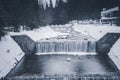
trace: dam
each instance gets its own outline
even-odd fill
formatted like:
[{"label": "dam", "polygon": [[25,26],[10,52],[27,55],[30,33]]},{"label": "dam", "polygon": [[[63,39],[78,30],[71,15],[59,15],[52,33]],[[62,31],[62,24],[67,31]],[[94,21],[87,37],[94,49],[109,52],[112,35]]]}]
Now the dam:
[{"label": "dam", "polygon": [[[72,78],[68,75],[76,76],[75,79],[76,80],[82,79],[87,79],[96,80],[94,79],[100,80],[106,78],[105,80],[113,77],[113,75],[115,79],[119,79],[119,70],[112,60],[111,59],[107,54],[103,55],[102,49],[100,49],[100,46],[104,46],[106,40],[108,40],[109,36],[114,34],[114,37],[112,41],[111,39],[111,45],[113,45],[120,35],[118,34],[110,33],[112,34],[107,34],[102,38],[98,41],[97,41],[93,38],[87,38],[87,40],[85,39],[84,38],[85,35],[78,37],[82,37],[82,39],[80,38],[76,39],[76,36],[72,35],[72,37],[66,37],[64,38],[62,37],[58,39],[57,37],[44,39],[36,41],[30,40],[32,39],[25,35],[21,35],[13,36],[12,37],[19,45],[25,53],[26,54],[23,58],[12,71],[9,72],[6,77],[8,79],[24,79],[22,80],[28,79],[26,80],[33,79],[44,80],[44,79],[48,80],[52,79],[57,80],[61,80],[67,79],[72,80]],[[110,45],[108,42],[109,46],[102,47],[108,50],[112,47]],[[62,77],[61,78],[61,79],[58,78]],[[104,44],[103,42],[104,39]]]},{"label": "dam", "polygon": [[120,0],[0,0],[0,80],[120,80],[120,13]]}]

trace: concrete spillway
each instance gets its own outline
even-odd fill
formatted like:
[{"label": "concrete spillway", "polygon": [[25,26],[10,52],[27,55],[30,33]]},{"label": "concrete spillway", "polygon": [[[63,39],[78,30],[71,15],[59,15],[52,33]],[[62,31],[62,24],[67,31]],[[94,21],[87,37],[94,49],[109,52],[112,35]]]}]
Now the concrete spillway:
[{"label": "concrete spillway", "polygon": [[[31,74],[37,74],[35,75],[44,74],[60,74],[58,75],[65,74],[73,74],[73,73],[77,74],[81,74],[85,73],[91,78],[89,75],[90,72],[90,74],[92,73],[99,74],[100,77],[101,75],[101,73],[105,73],[105,76],[102,77],[105,78],[109,77],[108,74],[110,72],[116,73],[117,72],[119,73],[118,69],[116,67],[112,62],[110,58],[107,56],[101,55],[83,55],[85,56],[73,55],[65,54],[66,55],[57,54],[58,51],[59,52],[73,52],[74,55],[74,51],[75,52],[85,52],[89,53],[90,52],[95,53],[102,46],[98,45],[98,40],[97,42],[94,40],[79,40],[61,39],[52,39],[40,40],[36,42],[30,41],[28,40],[31,38],[26,38],[26,36],[24,37],[20,36],[16,36],[14,39],[18,41],[20,45],[21,47],[23,47],[23,50],[27,48],[27,49],[29,53],[29,50],[36,53],[48,53],[47,55],[28,55],[24,57],[23,61],[12,71],[11,72],[7,77],[13,77],[14,80],[14,77],[12,76],[22,76],[22,80],[23,78],[22,74],[23,75],[26,75],[31,76]],[[55,52],[56,54],[53,55],[49,54],[49,52]],[[97,76],[96,75],[92,75],[93,80],[98,78],[93,77],[93,76]],[[35,45],[31,48],[28,48],[31,46],[29,45]],[[81,75],[83,76],[86,80],[86,76]],[[24,47],[22,46],[21,45],[27,46],[28,47]],[[68,57],[71,60],[69,61],[68,62]],[[112,73],[111,77],[114,76]],[[118,78],[118,75],[115,76]],[[19,79],[18,77],[15,79]],[[28,80],[30,79],[32,78],[28,78]],[[107,37],[103,38],[106,39],[106,38]],[[20,38],[19,40],[17,39]],[[103,39],[102,42],[104,41]],[[113,41],[112,39],[111,41]],[[102,44],[104,44],[103,42]],[[30,54],[32,54],[31,52]],[[70,78],[69,80],[71,80]],[[23,41],[24,40],[26,41]],[[100,41],[101,43],[101,40]],[[34,50],[36,51],[33,51]]]},{"label": "concrete spillway", "polygon": [[62,40],[58,41],[60,40],[56,41],[51,41],[47,40],[49,41],[42,41],[36,42],[36,53],[40,53],[51,52],[96,52],[96,41],[87,41],[83,40],[85,41],[70,40],[60,41]]}]

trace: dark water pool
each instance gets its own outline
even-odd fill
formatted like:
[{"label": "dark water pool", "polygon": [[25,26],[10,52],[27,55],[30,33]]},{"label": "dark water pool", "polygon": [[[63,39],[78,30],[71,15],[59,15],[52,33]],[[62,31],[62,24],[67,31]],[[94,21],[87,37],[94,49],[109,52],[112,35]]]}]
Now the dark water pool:
[{"label": "dark water pool", "polygon": [[72,55],[59,55],[53,54],[55,55],[43,55],[39,56],[37,55],[25,56],[20,63],[15,69],[10,72],[9,76],[17,76],[21,75],[38,74],[51,74],[49,75],[54,74],[71,74],[88,73],[101,73],[112,72],[116,72],[117,70],[113,65],[109,59],[109,58],[101,56],[95,55],[88,55],[80,56],[76,55],[78,56]]}]

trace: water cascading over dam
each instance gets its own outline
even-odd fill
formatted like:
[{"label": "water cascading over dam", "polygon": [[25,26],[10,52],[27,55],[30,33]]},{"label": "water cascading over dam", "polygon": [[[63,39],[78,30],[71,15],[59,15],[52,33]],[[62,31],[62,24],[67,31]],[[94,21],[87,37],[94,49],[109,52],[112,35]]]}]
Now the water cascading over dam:
[{"label": "water cascading over dam", "polygon": [[69,35],[60,36],[56,37],[43,40],[40,40],[36,42],[36,53],[40,53],[55,52],[79,52],[77,53],[81,52],[94,53],[96,53],[96,40],[91,37],[80,33],[75,31],[73,28],[69,26],[70,27],[64,27],[64,30],[63,27],[51,27],[53,30],[59,32],[64,33],[68,33]]},{"label": "water cascading over dam", "polygon": [[92,53],[96,52],[96,42],[94,41],[87,41],[83,40],[85,41],[73,40],[68,40],[62,41],[64,40],[60,41],[62,40],[55,41],[51,41],[47,40],[49,41],[40,41],[35,43],[37,43],[36,46],[36,53],[40,53],[51,52],[92,52]]}]

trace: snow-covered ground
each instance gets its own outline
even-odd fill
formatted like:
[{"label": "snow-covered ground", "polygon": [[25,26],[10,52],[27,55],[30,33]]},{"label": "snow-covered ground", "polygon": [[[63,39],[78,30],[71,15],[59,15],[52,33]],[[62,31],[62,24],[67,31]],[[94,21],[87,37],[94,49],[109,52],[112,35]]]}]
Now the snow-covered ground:
[{"label": "snow-covered ground", "polygon": [[82,34],[89,35],[96,39],[97,40],[98,40],[103,37],[106,33],[120,33],[120,26],[116,27],[118,26],[109,26],[105,25],[107,26],[103,25],[83,25],[75,24],[71,27],[73,27],[75,31],[81,32]]},{"label": "snow-covered ground", "polygon": [[115,44],[113,46],[110,51],[108,55],[109,55],[110,59],[111,58],[118,68],[120,71],[120,37]]},{"label": "snow-covered ground", "polygon": [[59,27],[62,29],[64,27],[71,27],[76,31],[81,33],[82,34],[87,35],[85,36],[90,36],[97,40],[98,40],[102,37],[107,33],[112,33],[110,32],[115,33],[120,33],[120,26],[115,26],[103,25],[99,25],[89,24],[85,25],[77,23],[78,22],[72,22],[74,23],[70,23],[63,25],[50,25],[43,27],[38,28],[40,29],[36,29],[32,31],[22,31],[19,33],[10,33],[10,35],[26,35],[28,36],[35,41],[41,40],[42,39],[56,37],[66,35],[71,35],[68,33],[61,33],[63,32],[53,30],[52,28],[56,27],[60,28]]},{"label": "snow-covered ground", "polygon": [[46,27],[42,27],[38,29],[36,29],[32,31],[24,31],[17,33],[14,32],[13,34],[11,31],[10,35],[25,35],[29,36],[32,40],[37,41],[41,39],[49,38],[54,37],[56,37],[62,35],[70,35],[67,33],[63,33],[57,32],[52,29],[48,26],[44,26]]},{"label": "snow-covered ground", "polygon": [[0,78],[3,77],[11,71],[11,69],[15,67],[19,60],[20,61],[24,55],[24,53],[15,41],[9,36],[2,37],[2,40],[0,42]]}]

